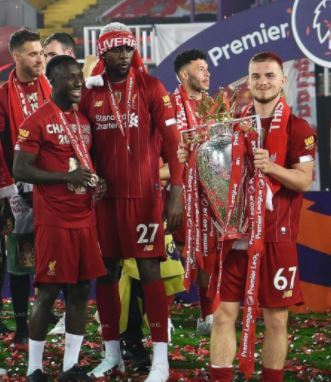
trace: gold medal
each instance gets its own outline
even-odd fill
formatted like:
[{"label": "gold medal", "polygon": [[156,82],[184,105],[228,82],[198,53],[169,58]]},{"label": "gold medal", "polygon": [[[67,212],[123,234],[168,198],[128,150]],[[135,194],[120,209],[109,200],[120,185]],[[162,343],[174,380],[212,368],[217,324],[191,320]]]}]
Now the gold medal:
[{"label": "gold medal", "polygon": [[91,187],[96,187],[98,183],[99,179],[97,175],[95,174],[96,173],[92,174],[90,181],[86,184]]}]

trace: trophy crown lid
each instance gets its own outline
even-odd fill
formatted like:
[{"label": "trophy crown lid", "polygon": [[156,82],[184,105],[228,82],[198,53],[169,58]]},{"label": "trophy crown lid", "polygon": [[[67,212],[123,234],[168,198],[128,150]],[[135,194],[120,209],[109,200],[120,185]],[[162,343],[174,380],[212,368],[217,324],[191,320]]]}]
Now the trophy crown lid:
[{"label": "trophy crown lid", "polygon": [[225,122],[230,119],[233,119],[234,115],[236,95],[236,88],[230,101],[223,87],[219,87],[218,91],[214,97],[204,93],[203,94],[201,103],[198,109],[198,112],[202,119],[205,123],[220,122]]}]

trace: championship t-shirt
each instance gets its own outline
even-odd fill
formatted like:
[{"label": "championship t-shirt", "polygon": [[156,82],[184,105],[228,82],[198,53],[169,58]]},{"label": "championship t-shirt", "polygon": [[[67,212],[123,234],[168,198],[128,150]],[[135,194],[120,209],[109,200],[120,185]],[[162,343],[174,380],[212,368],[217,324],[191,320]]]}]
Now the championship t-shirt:
[{"label": "championship t-shirt", "polygon": [[119,107],[125,133],[124,137],[112,113],[109,89],[106,75],[104,75],[105,86],[97,87],[90,90],[85,89],[80,105],[80,109],[89,120],[92,126],[93,142],[93,155],[97,173],[106,180],[108,188],[106,197],[119,198],[143,198],[152,196],[160,192],[159,167],[159,160],[161,149],[161,138],[163,148],[168,159],[172,184],[182,184],[182,165],[178,162],[176,153],[180,137],[177,128],[173,109],[169,96],[160,81],[150,75],[136,71],[130,106],[130,114],[127,119],[126,110],[126,81],[111,84],[117,103]]},{"label": "championship t-shirt", "polygon": [[[52,172],[68,172],[76,169],[78,165],[78,161],[73,148],[65,131],[60,118],[51,105],[51,100],[38,109],[37,111],[25,120],[19,129],[19,135],[15,150],[20,150],[37,155],[35,165],[42,170]],[[57,226],[67,228],[78,228],[87,227],[95,223],[94,210],[92,207],[92,196],[90,188],[80,187],[75,187],[70,184],[62,183],[60,184],[39,184],[34,186],[34,197],[33,202],[35,225],[42,225]],[[77,113],[80,126],[82,130],[85,143],[89,149],[91,145],[91,137],[90,126],[86,118],[82,114]],[[73,110],[63,113],[69,125],[75,133],[77,129]]]},{"label": "championship t-shirt", "polygon": [[[273,211],[266,211],[265,218],[265,242],[295,241],[298,236],[300,213],[302,202],[302,194],[288,189],[282,186],[273,197]],[[314,160],[315,156],[316,137],[316,133],[314,129],[310,127],[306,121],[291,114],[287,128],[288,136],[286,162],[285,167],[290,169],[294,164],[305,163]],[[262,126],[265,130],[266,137],[272,118],[261,119]]]}]

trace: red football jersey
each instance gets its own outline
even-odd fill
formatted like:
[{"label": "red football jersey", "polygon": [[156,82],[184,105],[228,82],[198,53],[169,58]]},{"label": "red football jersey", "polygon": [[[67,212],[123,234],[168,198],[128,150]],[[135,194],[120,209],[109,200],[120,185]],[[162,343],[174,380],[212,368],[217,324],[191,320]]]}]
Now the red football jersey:
[{"label": "red football jersey", "polygon": [[[23,122],[19,129],[19,135],[15,150],[20,150],[36,154],[36,166],[43,170],[51,172],[65,172],[73,170],[77,168],[78,162],[68,136],[65,132],[60,120],[49,101],[40,108]],[[39,184],[34,186],[34,215],[35,225],[42,225],[57,226],[65,228],[80,228],[87,227],[95,223],[95,219],[90,190],[84,187],[76,188],[69,184],[61,183],[63,184],[45,185]],[[90,125],[86,119],[82,114],[78,113],[79,122],[84,135],[84,139],[89,149],[91,145],[91,136]],[[74,113],[72,111],[64,113],[65,117],[74,131],[76,128]]]},{"label": "red football jersey", "polygon": [[[177,159],[176,153],[180,137],[177,130],[174,112],[168,93],[159,80],[145,73],[136,71],[135,84],[132,94],[130,114],[128,124],[126,124],[126,107],[125,103],[126,81],[118,83],[112,83],[112,88],[119,107],[127,139],[125,140],[121,131],[118,127],[110,105],[109,91],[107,83],[107,76],[104,75],[105,85],[84,91],[80,105],[80,109],[88,118],[92,126],[93,140],[93,152],[97,173],[106,180],[108,188],[107,196],[118,198],[139,198],[152,196],[160,192],[159,168],[160,146],[160,136],[163,142],[163,148],[169,161],[172,184],[182,184],[182,168]],[[127,147],[129,143],[130,153]]]},{"label": "red football jersey", "polygon": [[[7,161],[10,171],[11,171],[13,156],[13,149],[12,151],[13,144],[11,141],[11,135],[9,117],[8,92],[8,81],[0,87],[0,133],[2,133],[2,141],[5,157]],[[23,92],[24,92],[29,103],[32,111],[37,110],[38,106],[38,97],[40,96],[38,93],[38,79],[33,81],[24,83],[20,82]]]},{"label": "red football jersey", "polygon": [[[265,242],[291,241],[295,241],[298,234],[300,213],[302,201],[302,193],[295,192],[282,186],[278,192],[273,196],[273,211],[266,211],[265,220]],[[306,121],[291,114],[287,127],[288,133],[287,151],[286,162],[286,167],[289,168],[295,164],[313,161],[315,157],[316,133],[314,129],[310,127]],[[265,130],[267,134],[272,118],[262,119],[262,126]]]}]

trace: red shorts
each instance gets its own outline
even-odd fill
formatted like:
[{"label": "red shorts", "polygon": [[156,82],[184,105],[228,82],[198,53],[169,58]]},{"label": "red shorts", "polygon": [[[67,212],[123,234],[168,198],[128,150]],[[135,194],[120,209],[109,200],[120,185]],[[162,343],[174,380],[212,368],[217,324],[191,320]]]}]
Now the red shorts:
[{"label": "red shorts", "polygon": [[[299,279],[298,268],[297,251],[296,244],[292,242],[279,242],[277,243],[265,243],[265,252],[262,258],[261,263],[259,298],[260,307],[271,308],[282,307],[286,307],[303,303],[303,299]],[[246,251],[232,250],[226,257],[223,265],[222,282],[220,290],[221,301],[236,302],[243,301],[245,288],[248,257]]]},{"label": "red shorts", "polygon": [[49,226],[37,226],[35,230],[35,284],[42,283],[62,283],[75,284],[79,281],[90,280],[106,274],[97,237],[96,226],[84,228],[71,229]]},{"label": "red shorts", "polygon": [[146,199],[104,199],[98,202],[96,206],[97,226],[98,234],[102,255],[113,259],[142,258],[150,258],[155,257],[166,258],[164,239],[164,231],[162,215],[163,213],[163,206],[162,197],[157,197]]}]

